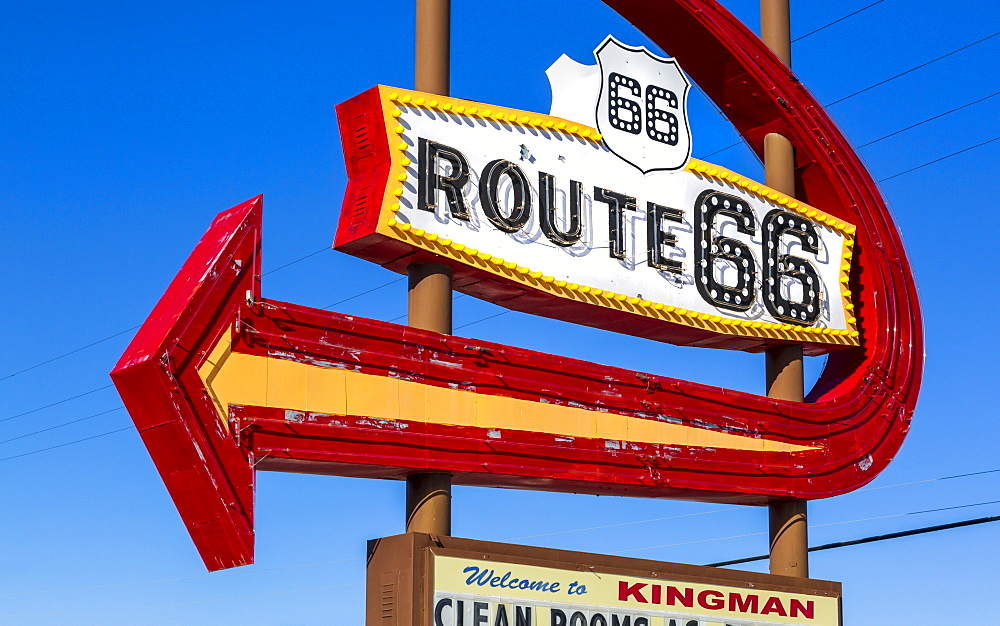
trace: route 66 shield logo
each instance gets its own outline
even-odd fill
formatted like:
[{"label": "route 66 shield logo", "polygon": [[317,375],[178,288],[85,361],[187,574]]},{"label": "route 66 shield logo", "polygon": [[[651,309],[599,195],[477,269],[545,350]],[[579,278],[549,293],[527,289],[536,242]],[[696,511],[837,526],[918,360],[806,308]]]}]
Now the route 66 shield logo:
[{"label": "route 66 shield logo", "polygon": [[685,166],[691,154],[691,137],[687,111],[687,100],[690,83],[675,60],[656,56],[643,47],[629,47],[609,36],[595,52],[601,71],[601,90],[597,106],[597,126],[609,150],[644,173],[661,170],[676,170]]}]

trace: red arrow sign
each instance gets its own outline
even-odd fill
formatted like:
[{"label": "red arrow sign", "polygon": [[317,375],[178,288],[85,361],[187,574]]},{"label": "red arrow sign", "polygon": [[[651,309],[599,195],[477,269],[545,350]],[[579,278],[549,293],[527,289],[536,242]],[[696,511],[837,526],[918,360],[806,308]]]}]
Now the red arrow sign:
[{"label": "red arrow sign", "polygon": [[253,561],[253,468],[397,479],[418,471],[450,472],[462,484],[685,498],[719,502],[762,503],[778,498],[819,498],[849,491],[868,482],[892,459],[907,431],[920,379],[921,330],[915,291],[901,243],[874,183],[835,126],[811,97],[749,31],[711,0],[608,1],[636,24],[657,16],[647,33],[677,57],[755,146],[765,132],[782,132],[796,144],[805,201],[858,225],[858,268],[851,286],[869,313],[860,320],[862,346],[835,353],[808,403],[791,403],[524,350],[260,299],[260,197],[219,214],[111,374],[207,566],[213,570]]},{"label": "red arrow sign", "polygon": [[259,293],[259,254],[262,198],[258,197],[219,214],[110,374],[209,570],[252,563],[253,545],[253,470],[232,431],[221,420],[197,370],[206,357],[204,351],[217,343],[237,318],[240,303],[246,300],[248,292],[255,300]]}]

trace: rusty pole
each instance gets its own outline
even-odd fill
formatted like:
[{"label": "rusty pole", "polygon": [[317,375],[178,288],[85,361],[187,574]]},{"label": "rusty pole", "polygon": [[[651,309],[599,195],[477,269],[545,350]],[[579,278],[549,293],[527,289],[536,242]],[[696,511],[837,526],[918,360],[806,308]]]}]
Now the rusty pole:
[{"label": "rusty pole", "polygon": [[[805,501],[787,500],[769,504],[770,573],[795,577],[808,578],[808,556],[807,509]],[[765,353],[767,396],[797,402],[804,400],[803,357],[801,345],[785,345],[767,349]],[[794,198],[795,192],[795,154],[790,141],[782,135],[773,133],[766,135],[764,145],[765,183],[770,187]],[[789,0],[760,0],[762,41],[790,68],[791,64],[791,48]]]},{"label": "rusty pole", "polygon": [[[415,90],[448,96],[450,85],[450,0],[416,0]],[[437,263],[413,263],[408,268],[408,325],[419,328],[447,334],[452,332],[451,268]],[[406,490],[406,531],[447,536],[451,534],[451,475],[444,473],[420,473],[408,476]]]}]

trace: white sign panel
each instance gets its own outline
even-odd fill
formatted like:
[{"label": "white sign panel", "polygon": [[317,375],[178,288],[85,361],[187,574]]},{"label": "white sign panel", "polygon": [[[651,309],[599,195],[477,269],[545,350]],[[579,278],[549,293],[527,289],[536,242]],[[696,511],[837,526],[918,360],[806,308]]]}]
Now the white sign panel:
[{"label": "white sign panel", "polygon": [[849,254],[849,225],[814,221],[817,211],[783,197],[784,205],[767,198],[768,189],[734,174],[722,180],[716,167],[692,161],[683,170],[643,172],[611,152],[605,144],[555,129],[495,120],[486,108],[478,115],[463,115],[400,102],[398,120],[406,149],[406,182],[399,189],[394,227],[415,230],[512,263],[557,283],[730,320],[826,329],[847,335],[854,330],[841,290],[845,259]]}]

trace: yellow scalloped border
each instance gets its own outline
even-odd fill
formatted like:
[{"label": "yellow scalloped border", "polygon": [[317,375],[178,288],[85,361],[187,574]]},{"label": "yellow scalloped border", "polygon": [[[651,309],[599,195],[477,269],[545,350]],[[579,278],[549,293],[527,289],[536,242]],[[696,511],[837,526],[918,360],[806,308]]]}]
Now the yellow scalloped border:
[{"label": "yellow scalloped border", "polygon": [[741,188],[754,195],[779,207],[798,212],[809,220],[841,233],[846,237],[853,236],[856,232],[855,226],[808,205],[744,176],[737,174],[717,165],[691,158],[684,169],[701,177],[722,181]]},{"label": "yellow scalloped border", "polygon": [[[398,121],[403,112],[401,107],[419,107],[467,117],[473,117],[560,133],[579,138],[600,146],[602,137],[596,129],[560,118],[421,92],[379,86],[387,139],[399,156],[393,159],[377,229],[380,233],[432,253],[556,296],[724,334],[755,338],[854,346],[860,343],[855,317],[848,317],[848,329],[804,327],[786,323],[737,320],[695,311],[561,280],[532,269],[398,221],[393,215],[401,209],[398,200],[404,193],[402,185],[410,178],[407,169],[413,162],[408,151],[413,147],[401,137],[406,130]],[[850,315],[854,309],[848,284],[853,252],[855,226],[727,169],[692,158],[684,169],[701,177],[720,181],[741,188],[779,207],[797,212],[820,225],[841,232],[844,236],[840,282],[845,311]]]}]

